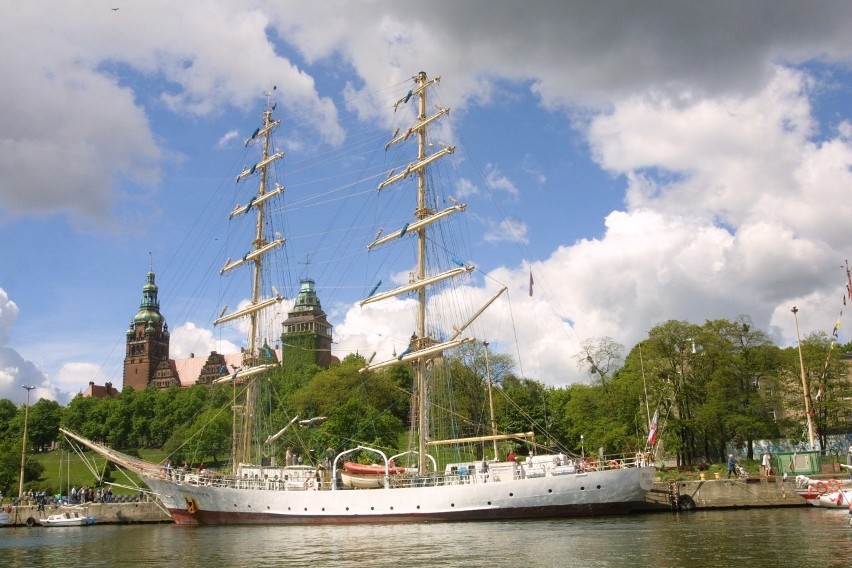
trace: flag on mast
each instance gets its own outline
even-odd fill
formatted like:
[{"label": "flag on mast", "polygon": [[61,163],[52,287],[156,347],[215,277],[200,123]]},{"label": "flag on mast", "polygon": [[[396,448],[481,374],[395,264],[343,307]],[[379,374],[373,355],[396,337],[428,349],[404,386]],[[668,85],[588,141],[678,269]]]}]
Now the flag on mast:
[{"label": "flag on mast", "polygon": [[533,295],[533,289],[534,283],[533,276],[531,271],[530,269],[529,278],[529,296],[532,297]]},{"label": "flag on mast", "polygon": [[657,408],[653,417],[650,427],[650,429],[647,441],[647,445],[650,446],[654,445],[657,439],[658,420],[659,416],[659,411]]}]

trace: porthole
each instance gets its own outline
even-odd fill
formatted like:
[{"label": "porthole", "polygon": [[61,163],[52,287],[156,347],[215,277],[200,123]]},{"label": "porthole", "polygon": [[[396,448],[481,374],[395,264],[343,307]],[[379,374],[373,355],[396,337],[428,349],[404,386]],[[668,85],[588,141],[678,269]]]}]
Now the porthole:
[{"label": "porthole", "polygon": [[602,488],[600,487],[602,486],[598,485],[595,487],[599,490]]},{"label": "porthole", "polygon": [[451,507],[454,507],[456,505],[453,503],[451,503]]},{"label": "porthole", "polygon": [[585,489],[585,487],[581,486],[580,489],[582,491],[586,490]]},{"label": "porthole", "polygon": [[513,497],[514,495],[513,493],[509,493],[509,497]]},{"label": "porthole", "polygon": [[490,506],[492,503],[491,501],[488,501],[487,504],[488,505]]}]

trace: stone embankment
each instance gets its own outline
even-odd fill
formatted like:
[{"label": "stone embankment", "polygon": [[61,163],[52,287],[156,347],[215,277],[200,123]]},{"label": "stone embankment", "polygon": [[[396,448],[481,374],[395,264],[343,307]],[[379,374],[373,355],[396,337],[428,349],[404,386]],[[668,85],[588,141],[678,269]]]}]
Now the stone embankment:
[{"label": "stone embankment", "polygon": [[646,495],[647,511],[662,510],[724,509],[758,507],[787,507],[810,506],[803,498],[796,494],[794,478],[789,477],[785,480],[780,477],[771,477],[725,478],[720,479],[668,482],[656,482],[654,489]]},{"label": "stone embankment", "polygon": [[[82,514],[94,516],[98,524],[162,523],[173,521],[157,502],[130,502],[128,503],[93,503],[73,507]],[[57,508],[48,506],[40,514],[36,505],[26,505],[24,506],[11,506],[3,509],[10,514],[10,526],[20,526],[35,525],[40,517],[44,518],[61,510]]]}]

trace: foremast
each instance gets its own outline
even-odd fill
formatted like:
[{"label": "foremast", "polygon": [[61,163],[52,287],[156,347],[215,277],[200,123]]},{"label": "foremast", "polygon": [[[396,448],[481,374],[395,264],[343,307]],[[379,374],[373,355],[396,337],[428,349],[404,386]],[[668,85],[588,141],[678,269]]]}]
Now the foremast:
[{"label": "foremast", "polygon": [[[239,267],[248,267],[251,272],[250,304],[241,310],[227,314],[223,312],[213,325],[219,325],[236,319],[249,318],[247,344],[243,352],[242,367],[227,376],[220,378],[217,382],[232,381],[234,385],[232,463],[235,474],[240,464],[251,463],[251,436],[255,412],[256,387],[253,377],[273,367],[260,344],[260,316],[262,311],[281,302],[283,298],[273,286],[274,295],[270,298],[264,298],[263,279],[264,260],[268,254],[284,244],[285,239],[277,235],[271,239],[266,233],[266,206],[269,199],[283,192],[283,187],[277,184],[269,190],[269,167],[285,155],[282,151],[271,152],[272,131],[281,123],[273,118],[274,105],[268,92],[266,105],[262,114],[262,123],[245,143],[246,147],[256,142],[260,147],[260,160],[250,167],[246,167],[236,178],[237,183],[257,174],[259,180],[256,192],[246,205],[237,205],[229,216],[229,220],[255,212],[255,229],[250,251],[234,262],[229,259],[221,270],[223,274]],[[237,383],[246,383],[241,405],[237,402],[236,387]]]}]

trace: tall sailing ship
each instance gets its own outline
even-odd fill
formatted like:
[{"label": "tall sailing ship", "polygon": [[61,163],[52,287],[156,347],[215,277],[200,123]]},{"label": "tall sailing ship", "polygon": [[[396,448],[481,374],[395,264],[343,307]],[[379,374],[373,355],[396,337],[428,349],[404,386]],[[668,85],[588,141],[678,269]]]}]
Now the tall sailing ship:
[{"label": "tall sailing ship", "polygon": [[[450,145],[432,153],[429,132],[449,111],[442,108],[427,116],[428,93],[440,80],[420,72],[400,103],[413,103],[417,117],[412,124],[392,137],[386,148],[416,143],[416,157],[397,173],[391,171],[378,187],[380,191],[407,180],[415,188],[414,218],[395,231],[378,237],[367,247],[371,250],[401,242],[403,235],[415,240],[416,257],[409,283],[390,291],[377,293],[377,286],[361,305],[402,297],[416,297],[414,332],[403,352],[385,361],[369,362],[361,371],[367,373],[397,365],[411,365],[413,375],[410,447],[391,457],[382,449],[361,445],[327,453],[323,463],[277,465],[251,456],[256,380],[277,365],[265,355],[258,328],[258,317],[283,300],[277,293],[264,299],[264,255],[285,244],[283,239],[267,227],[266,206],[283,188],[268,186],[267,168],[284,154],[271,150],[270,135],[279,122],[272,117],[274,106],[267,102],[261,126],[253,135],[261,149],[260,161],[240,174],[238,180],[259,175],[258,191],[249,204],[235,208],[230,217],[254,213],[256,228],[251,253],[225,266],[223,272],[248,264],[252,273],[251,302],[246,309],[219,317],[218,324],[246,317],[249,331],[242,367],[218,380],[238,384],[245,395],[234,407],[233,471],[228,474],[191,471],[144,462],[62,429],[68,438],[137,473],[178,524],[331,524],[478,520],[589,516],[626,513],[643,506],[645,493],[652,488],[656,469],[640,455],[608,457],[543,453],[532,432],[498,433],[493,415],[490,434],[454,438],[439,429],[429,398],[442,387],[439,376],[450,371],[446,355],[476,339],[465,334],[503,290],[459,321],[443,328],[430,317],[435,297],[475,269],[450,254],[437,269],[438,253],[448,249],[433,244],[442,231],[438,229],[466,208],[451,197],[451,206],[439,209],[428,170],[455,150]],[[529,456],[497,456],[498,441],[527,445]],[[298,419],[294,419],[265,442],[271,443]],[[374,464],[362,464],[366,455]]]}]

